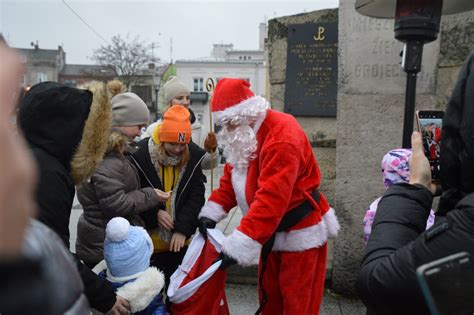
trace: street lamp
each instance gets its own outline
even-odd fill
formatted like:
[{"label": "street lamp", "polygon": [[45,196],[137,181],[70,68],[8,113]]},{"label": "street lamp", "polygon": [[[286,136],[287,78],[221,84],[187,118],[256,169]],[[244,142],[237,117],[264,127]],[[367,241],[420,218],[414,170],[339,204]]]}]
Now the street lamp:
[{"label": "street lamp", "polygon": [[423,44],[435,41],[439,32],[441,15],[446,15],[468,11],[474,9],[474,0],[437,0],[356,0],[355,9],[361,14],[372,17],[379,18],[395,18],[394,25],[395,38],[405,44],[403,51],[402,62],[403,69],[407,74],[405,105],[403,133],[402,145],[404,149],[411,147],[411,135],[413,126],[416,92],[416,85],[417,75],[421,68]]},{"label": "street lamp", "polygon": [[154,70],[153,77],[153,82],[155,94],[155,100],[156,112],[155,121],[156,121],[160,118],[159,111],[159,93],[161,78],[158,74],[158,69],[155,68]]}]

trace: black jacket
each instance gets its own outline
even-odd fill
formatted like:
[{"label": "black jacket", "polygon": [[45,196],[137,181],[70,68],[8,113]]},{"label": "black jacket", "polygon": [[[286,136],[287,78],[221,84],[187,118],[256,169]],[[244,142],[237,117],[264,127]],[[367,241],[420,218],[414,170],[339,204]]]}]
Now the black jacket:
[{"label": "black jacket", "polygon": [[425,231],[426,223],[430,211],[432,200],[432,194],[427,189],[407,184],[397,184],[390,187],[386,192],[380,202],[366,249],[356,287],[370,314],[429,314],[416,279],[416,268],[421,265],[449,255],[463,251],[467,251],[474,255],[474,193],[463,198],[445,217],[438,218],[436,222],[430,229]]},{"label": "black jacket", "polygon": [[[195,233],[198,223],[198,215],[205,201],[205,193],[204,176],[201,166],[201,162],[206,152],[191,141],[188,146],[190,153],[190,158],[186,165],[184,173],[178,185],[178,189],[175,198],[176,202],[175,213],[174,231],[182,233],[188,238]],[[147,187],[152,187],[163,190],[163,186],[151,160],[148,145],[149,138],[145,138],[137,144],[137,149],[130,157],[137,167],[139,171],[141,184],[142,188]],[[157,219],[157,213],[158,209],[166,209],[163,204],[158,207],[155,207],[141,214],[145,222],[147,230],[158,226]]]},{"label": "black jacket", "polygon": [[[69,220],[75,192],[75,186],[71,174],[71,163],[77,147],[81,141],[85,124],[91,110],[92,98],[92,92],[66,87],[56,82],[44,82],[33,86],[26,94],[19,109],[18,122],[33,153],[39,172],[39,178],[36,190],[36,201],[38,205],[38,219],[58,234],[69,249]],[[111,309],[116,299],[115,294],[111,285],[103,281],[76,258],[76,262],[85,288],[85,293],[92,307],[105,312]]]},{"label": "black jacket", "polygon": [[39,205],[38,219],[54,230],[69,247],[69,219],[75,191],[74,184],[70,175],[70,164],[77,146],[81,140],[85,123],[90,111],[92,100],[92,93],[88,91],[69,88],[53,82],[45,82],[33,86],[26,94],[19,109],[18,123],[29,145],[36,160],[39,171],[39,181],[36,191],[36,200]]},{"label": "black jacket", "polygon": [[437,215],[443,215],[452,208],[462,197],[471,192],[474,192],[474,136],[474,124],[472,120],[474,116],[474,55],[470,55],[465,62],[459,74],[459,76],[449,101],[443,121],[440,155],[441,181],[443,190]]}]

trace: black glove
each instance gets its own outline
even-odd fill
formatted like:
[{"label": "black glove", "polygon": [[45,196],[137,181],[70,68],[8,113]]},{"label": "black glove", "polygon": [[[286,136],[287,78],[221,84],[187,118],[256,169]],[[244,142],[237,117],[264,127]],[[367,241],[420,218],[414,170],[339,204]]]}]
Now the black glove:
[{"label": "black glove", "polygon": [[199,231],[206,240],[207,238],[207,230],[208,228],[212,229],[215,228],[216,224],[216,222],[215,221],[205,217],[201,217],[199,220]]},{"label": "black glove", "polygon": [[233,258],[222,252],[221,251],[219,255],[217,258],[213,263],[218,262],[216,261],[222,260],[222,262],[219,268],[219,269],[224,270],[228,268],[228,267],[232,265],[237,264],[237,261]]}]

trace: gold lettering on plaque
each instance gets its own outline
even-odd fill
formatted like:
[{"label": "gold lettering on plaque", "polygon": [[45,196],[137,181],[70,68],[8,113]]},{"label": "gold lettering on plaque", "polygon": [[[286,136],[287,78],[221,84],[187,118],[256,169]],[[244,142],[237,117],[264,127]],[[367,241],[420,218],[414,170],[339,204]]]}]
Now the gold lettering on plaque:
[{"label": "gold lettering on plaque", "polygon": [[325,28],[320,26],[321,27],[318,27],[317,37],[315,34],[313,37],[315,41],[320,41],[325,39],[325,36],[323,34],[325,30]]}]

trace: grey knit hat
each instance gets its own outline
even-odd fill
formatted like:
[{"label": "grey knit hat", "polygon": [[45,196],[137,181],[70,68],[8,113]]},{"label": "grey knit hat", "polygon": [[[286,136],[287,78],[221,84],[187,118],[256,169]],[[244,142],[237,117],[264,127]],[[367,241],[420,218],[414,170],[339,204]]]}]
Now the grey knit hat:
[{"label": "grey knit hat", "polygon": [[163,87],[164,91],[164,100],[166,105],[169,105],[170,101],[175,97],[182,94],[190,94],[189,90],[184,83],[183,83],[175,76],[171,76],[168,80],[164,85]]},{"label": "grey knit hat", "polygon": [[126,92],[115,95],[111,100],[113,115],[113,126],[127,126],[144,125],[148,124],[150,118],[150,114],[147,106],[139,96],[134,93],[130,92]]}]

